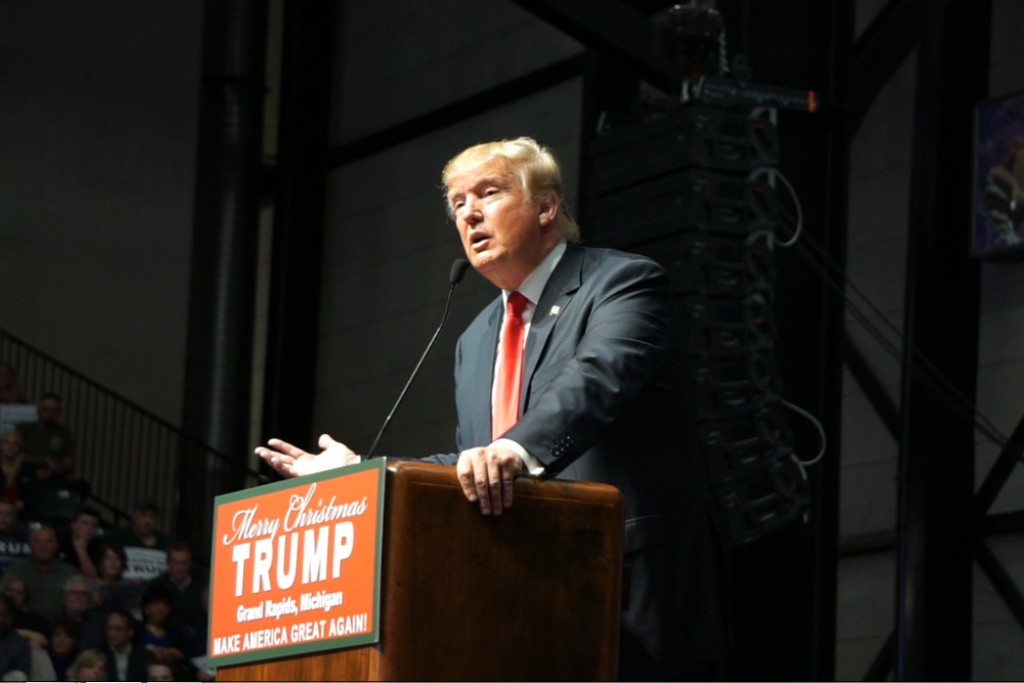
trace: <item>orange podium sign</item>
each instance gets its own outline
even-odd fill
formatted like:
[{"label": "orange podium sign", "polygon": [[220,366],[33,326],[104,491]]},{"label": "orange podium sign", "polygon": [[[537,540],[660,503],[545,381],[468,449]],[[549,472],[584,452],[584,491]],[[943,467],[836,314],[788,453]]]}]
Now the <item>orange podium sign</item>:
[{"label": "orange podium sign", "polygon": [[359,464],[216,497],[210,591],[211,604],[208,649],[210,664],[220,666],[378,642],[381,544],[383,513],[385,458],[378,458]]}]

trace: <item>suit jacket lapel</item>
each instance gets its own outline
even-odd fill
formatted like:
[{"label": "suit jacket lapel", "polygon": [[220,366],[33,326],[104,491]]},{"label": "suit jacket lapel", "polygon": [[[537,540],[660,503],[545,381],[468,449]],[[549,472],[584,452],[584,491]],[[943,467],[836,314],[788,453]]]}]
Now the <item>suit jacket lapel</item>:
[{"label": "suit jacket lapel", "polygon": [[523,394],[520,399],[521,413],[525,406],[525,401],[529,382],[544,355],[550,335],[559,316],[580,285],[583,250],[576,246],[569,245],[545,286],[533,315],[526,347],[524,371]]}]

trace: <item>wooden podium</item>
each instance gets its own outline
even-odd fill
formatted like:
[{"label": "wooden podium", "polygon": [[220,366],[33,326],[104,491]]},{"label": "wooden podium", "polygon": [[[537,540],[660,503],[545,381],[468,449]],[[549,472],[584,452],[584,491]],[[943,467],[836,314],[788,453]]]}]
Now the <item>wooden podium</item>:
[{"label": "wooden podium", "polygon": [[380,604],[380,643],[217,668],[218,681],[553,680],[615,680],[617,674],[622,574],[623,496],[616,488],[603,484],[524,478],[516,480],[514,505],[499,516],[484,516],[462,494],[452,467],[414,461],[387,461]]}]

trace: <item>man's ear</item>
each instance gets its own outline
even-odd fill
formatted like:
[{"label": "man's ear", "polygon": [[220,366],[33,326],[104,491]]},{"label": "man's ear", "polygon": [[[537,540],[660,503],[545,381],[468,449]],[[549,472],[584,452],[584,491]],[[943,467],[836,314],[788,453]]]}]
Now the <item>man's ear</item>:
[{"label": "man's ear", "polygon": [[540,200],[537,204],[538,215],[541,226],[546,226],[553,222],[558,213],[559,203],[558,198],[553,195]]}]

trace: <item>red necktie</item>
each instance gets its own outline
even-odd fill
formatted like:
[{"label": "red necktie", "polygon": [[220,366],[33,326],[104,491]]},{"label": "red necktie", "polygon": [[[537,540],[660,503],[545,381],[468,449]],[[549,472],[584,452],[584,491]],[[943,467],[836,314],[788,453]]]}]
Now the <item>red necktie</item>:
[{"label": "red necktie", "polygon": [[512,292],[508,298],[506,306],[506,317],[501,340],[501,352],[495,389],[495,402],[492,421],[492,439],[497,439],[518,421],[524,353],[524,335],[525,327],[523,315],[530,301],[518,292]]}]

